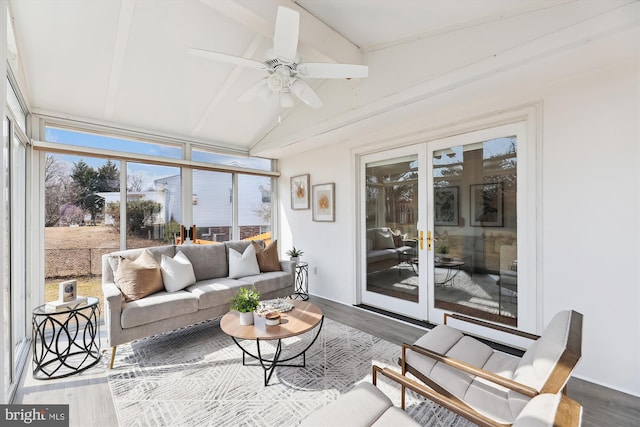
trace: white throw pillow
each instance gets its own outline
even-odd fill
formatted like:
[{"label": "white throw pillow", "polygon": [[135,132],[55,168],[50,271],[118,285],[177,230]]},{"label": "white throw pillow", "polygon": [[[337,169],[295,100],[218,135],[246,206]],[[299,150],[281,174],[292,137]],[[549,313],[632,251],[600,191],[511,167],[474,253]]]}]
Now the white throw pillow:
[{"label": "white throw pillow", "polygon": [[191,285],[195,284],[196,280],[192,265],[188,258],[181,252],[179,252],[172,258],[162,254],[161,269],[165,290],[169,292],[175,292],[183,289]]},{"label": "white throw pillow", "polygon": [[242,255],[237,251],[229,247],[229,277],[233,279],[239,278],[247,276],[260,274],[260,269],[257,260],[256,254],[253,245],[249,245]]}]

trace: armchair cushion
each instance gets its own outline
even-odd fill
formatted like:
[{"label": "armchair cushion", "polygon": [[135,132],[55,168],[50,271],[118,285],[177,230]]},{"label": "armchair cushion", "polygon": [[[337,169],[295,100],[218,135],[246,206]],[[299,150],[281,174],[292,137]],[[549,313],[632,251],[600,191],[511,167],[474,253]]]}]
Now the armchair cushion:
[{"label": "armchair cushion", "polygon": [[362,427],[375,426],[393,427],[400,426],[420,426],[412,418],[399,408],[395,407],[389,398],[375,386],[370,383],[364,382],[359,384],[353,389],[319,410],[313,413],[302,422],[302,427],[339,426]]}]

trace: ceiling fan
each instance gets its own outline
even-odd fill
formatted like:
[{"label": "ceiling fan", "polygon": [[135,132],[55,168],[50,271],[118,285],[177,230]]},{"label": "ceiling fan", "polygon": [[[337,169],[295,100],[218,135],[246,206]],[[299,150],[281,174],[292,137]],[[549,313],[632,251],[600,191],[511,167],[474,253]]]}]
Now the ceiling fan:
[{"label": "ceiling fan", "polygon": [[312,108],[319,108],[323,106],[323,102],[314,90],[303,78],[319,78],[323,79],[332,78],[364,78],[368,76],[368,67],[363,65],[328,63],[303,63],[297,50],[299,31],[299,12],[280,6],[277,13],[272,49],[268,49],[265,55],[265,61],[261,62],[251,59],[195,48],[189,49],[190,54],[226,63],[243,66],[266,71],[268,75],[249,88],[237,101],[242,102],[248,101],[258,94],[268,95],[274,93],[279,93],[281,107],[293,106],[292,94]]}]

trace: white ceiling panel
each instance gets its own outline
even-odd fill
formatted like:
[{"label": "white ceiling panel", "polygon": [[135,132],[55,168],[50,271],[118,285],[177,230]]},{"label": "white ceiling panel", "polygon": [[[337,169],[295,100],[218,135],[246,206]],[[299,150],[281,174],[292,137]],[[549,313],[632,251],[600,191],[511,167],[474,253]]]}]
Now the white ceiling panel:
[{"label": "white ceiling panel", "polygon": [[[590,40],[602,40],[640,25],[640,2],[628,0],[392,0],[9,0],[26,85],[25,90],[33,112],[176,137],[257,154],[277,155],[291,152],[292,140],[299,151],[320,141],[330,141],[334,130],[373,117],[382,117],[421,97],[442,96],[449,90],[488,78],[491,72],[505,66],[515,74],[520,66],[553,57],[560,69],[566,56]],[[266,50],[273,46],[272,36],[278,7],[285,5],[301,14],[298,52],[304,61],[364,64],[370,67],[368,79],[305,79],[325,103],[321,109],[312,109],[299,101],[293,108],[279,108],[277,100],[257,98],[247,103],[237,103],[238,97],[259,80],[267,76],[267,72],[189,55],[188,48],[199,48],[264,62]],[[605,55],[589,62],[589,66],[603,65],[612,59]],[[539,80],[556,78],[550,69],[538,76]],[[630,54],[628,45],[618,57]]]}]

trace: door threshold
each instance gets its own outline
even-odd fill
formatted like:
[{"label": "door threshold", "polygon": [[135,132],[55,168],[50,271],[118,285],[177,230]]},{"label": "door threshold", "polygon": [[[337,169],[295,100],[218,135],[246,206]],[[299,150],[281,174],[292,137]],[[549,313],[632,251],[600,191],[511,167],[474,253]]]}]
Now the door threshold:
[{"label": "door threshold", "polygon": [[356,304],[353,306],[370,311],[389,317],[408,323],[416,325],[424,328],[431,329],[437,325],[421,320],[406,316],[393,312],[381,309],[377,307],[372,306],[365,304]]},{"label": "door threshold", "polygon": [[[353,306],[366,310],[405,322],[429,329],[429,330],[433,329],[437,325],[426,321],[413,318],[365,304],[356,304]],[[484,343],[495,350],[519,357],[522,357],[524,350],[510,346],[505,344],[492,341],[480,336],[463,331],[462,331],[464,335],[468,335],[473,337]]]}]

